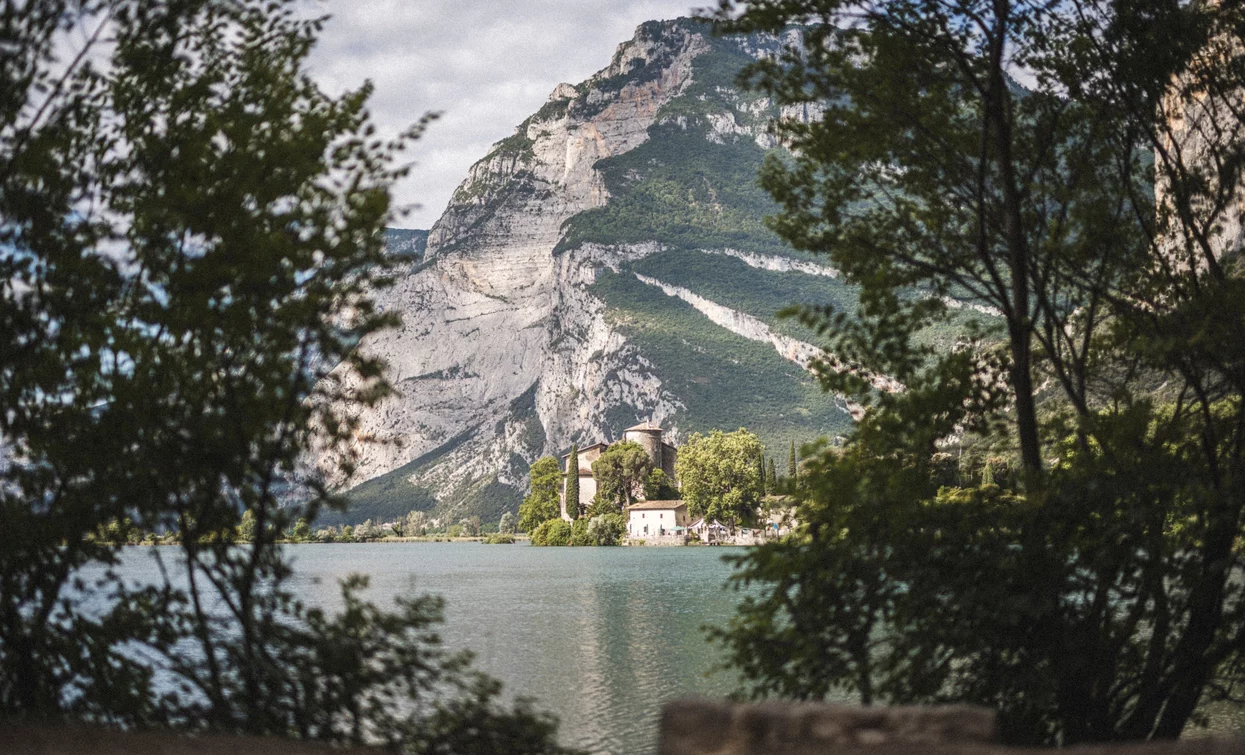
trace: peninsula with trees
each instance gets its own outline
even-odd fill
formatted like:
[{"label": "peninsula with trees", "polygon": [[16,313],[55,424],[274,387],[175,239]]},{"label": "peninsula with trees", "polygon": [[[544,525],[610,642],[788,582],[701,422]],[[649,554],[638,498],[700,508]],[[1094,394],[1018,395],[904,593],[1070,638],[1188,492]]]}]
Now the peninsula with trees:
[{"label": "peninsula with trees", "polygon": [[[757,436],[743,428],[732,432],[695,433],[681,446],[670,442],[661,426],[647,421],[624,430],[621,439],[613,443],[598,442],[580,449],[576,444],[559,459],[544,456],[531,467],[531,491],[520,506],[519,527],[531,533],[532,545],[613,545],[620,544],[681,545],[696,542],[746,544],[759,541],[767,533],[779,534],[789,517],[772,517],[773,510],[781,507],[782,499],[775,495],[782,486]],[[792,442],[788,468],[796,469],[795,446]]]}]

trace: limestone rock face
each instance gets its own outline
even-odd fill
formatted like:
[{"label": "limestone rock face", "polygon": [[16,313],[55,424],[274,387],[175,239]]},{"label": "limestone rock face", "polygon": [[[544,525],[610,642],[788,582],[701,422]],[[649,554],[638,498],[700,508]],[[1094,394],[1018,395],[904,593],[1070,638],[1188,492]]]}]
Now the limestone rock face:
[{"label": "limestone rock face", "polygon": [[[718,145],[732,138],[763,145],[768,103],[688,93],[699,75],[698,59],[710,52],[721,57],[723,43],[688,21],[645,24],[619,48],[608,66],[580,85],[559,84],[543,107],[473,166],[429,234],[424,258],[378,297],[382,307],[402,314],[403,325],[363,343],[362,348],[387,360],[397,395],[361,416],[360,465],[352,480],[336,480],[344,488],[388,474],[400,491],[424,491],[410,507],[433,507],[446,522],[474,513],[490,521],[515,504],[526,488],[528,465],[541,455],[563,453],[572,443],[611,440],[635,421],[651,420],[679,439],[686,404],[646,355],[619,327],[619,319],[592,289],[599,275],[616,273],[667,248],[659,239],[582,244],[556,252],[571,218],[612,202],[600,163],[637,149],[651,138],[650,127],[682,116],[669,111],[685,99],[706,139]],[[727,51],[741,58],[762,55],[776,42],[752,39]],[[787,359],[806,362],[809,354],[795,348]],[[321,468],[332,469],[334,460],[325,457]]]}]

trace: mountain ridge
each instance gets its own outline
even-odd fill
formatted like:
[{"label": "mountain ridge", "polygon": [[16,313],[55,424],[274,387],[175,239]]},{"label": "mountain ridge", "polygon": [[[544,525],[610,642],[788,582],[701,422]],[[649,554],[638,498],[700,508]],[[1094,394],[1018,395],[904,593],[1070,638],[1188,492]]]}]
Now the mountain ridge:
[{"label": "mountain ridge", "polygon": [[377,298],[382,308],[403,313],[403,326],[365,342],[362,347],[387,359],[399,395],[361,416],[360,472],[350,483],[348,511],[323,518],[329,523],[385,518],[416,508],[450,520],[474,514],[490,521],[515,508],[526,487],[527,466],[541,455],[561,453],[573,442],[612,440],[626,427],[644,420],[662,423],[677,441],[696,431],[749,426],[780,456],[789,444],[850,428],[853,407],[821,392],[804,367],[816,352],[815,335],[774,313],[797,301],[855,308],[854,292],[824,266],[782,244],[763,222],[776,208],[756,183],[756,169],[775,144],[765,125],[774,117],[816,118],[815,111],[787,112],[732,83],[744,63],[778,51],[780,37],[715,38],[698,21],[682,20],[643,23],[604,69],[580,84],[559,84],[544,105],[475,164],[428,235],[422,259]]}]

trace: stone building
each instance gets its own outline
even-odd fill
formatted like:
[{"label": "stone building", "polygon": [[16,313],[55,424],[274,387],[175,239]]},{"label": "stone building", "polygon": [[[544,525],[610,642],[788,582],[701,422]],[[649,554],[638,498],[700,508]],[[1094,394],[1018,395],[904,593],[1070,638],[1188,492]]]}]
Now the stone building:
[{"label": "stone building", "polygon": [[[677,460],[678,451],[675,446],[665,441],[664,432],[661,427],[650,422],[645,422],[624,430],[622,440],[634,442],[641,446],[651,459],[655,469],[662,469],[673,484],[675,480],[675,464]],[[606,443],[599,442],[578,450],[578,470],[580,503],[583,507],[589,505],[597,492],[596,482],[592,471],[592,465],[610,445]],[[570,452],[561,456],[564,473],[564,480],[561,493],[561,507],[563,519],[571,519],[566,512],[566,482],[572,472],[569,468]]]}]

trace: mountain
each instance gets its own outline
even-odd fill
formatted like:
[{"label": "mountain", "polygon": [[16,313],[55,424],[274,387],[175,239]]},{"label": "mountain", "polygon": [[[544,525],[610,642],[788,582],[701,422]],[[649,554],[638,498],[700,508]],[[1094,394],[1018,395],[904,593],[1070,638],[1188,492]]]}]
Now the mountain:
[{"label": "mountain", "polygon": [[814,334],[775,314],[793,303],[829,304],[852,312],[856,296],[825,263],[786,248],[763,224],[776,207],[757,185],[756,173],[768,153],[779,149],[765,127],[771,118],[816,118],[807,108],[783,109],[733,83],[745,63],[778,50],[777,37],[714,38],[698,21],[645,22],[603,70],[578,85],[558,84],[546,104],[474,165],[429,233],[422,259],[379,297],[383,307],[401,312],[404,325],[362,344],[388,360],[399,394],[362,416],[361,465],[347,513],[325,515],[327,523],[391,518],[414,508],[452,519],[477,514],[487,522],[516,507],[526,487],[528,464],[542,455],[564,453],[571,444],[617,439],[623,429],[645,419],[661,424],[680,441],[696,430],[750,428],[781,461],[789,444],[848,430],[853,406],[820,390],[804,367],[816,351]]}]

